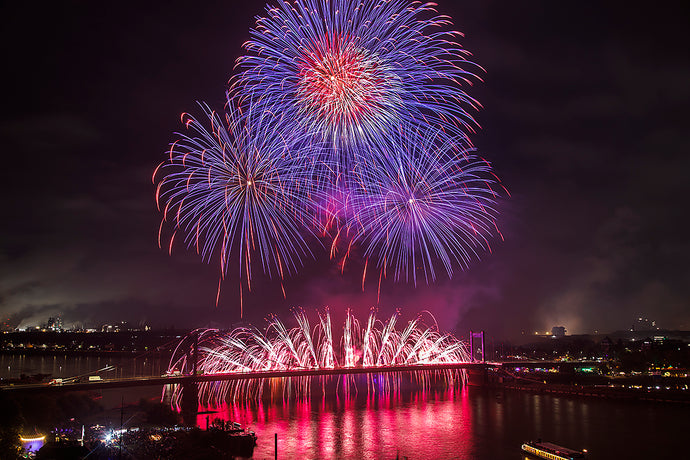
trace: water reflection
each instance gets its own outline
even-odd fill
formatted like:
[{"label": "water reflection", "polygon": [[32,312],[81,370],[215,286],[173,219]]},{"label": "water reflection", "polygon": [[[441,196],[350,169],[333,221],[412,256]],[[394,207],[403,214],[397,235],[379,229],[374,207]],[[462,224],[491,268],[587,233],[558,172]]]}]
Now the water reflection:
[{"label": "water reflection", "polygon": [[[414,458],[470,458],[473,448],[473,417],[467,390],[428,391],[397,393],[376,396],[358,395],[349,399],[291,401],[278,404],[264,404],[229,403],[219,407],[201,406],[198,424],[203,428],[214,418],[236,421],[258,433],[259,442],[254,458],[274,458],[273,436],[278,433],[278,449],[281,458],[315,459],[320,458],[394,458],[398,455]],[[207,411],[215,411],[211,416]]]},{"label": "water reflection", "polygon": [[[278,433],[280,458],[320,459],[396,458],[396,454],[413,459],[471,459],[476,460],[525,459],[519,448],[523,441],[540,438],[576,449],[588,448],[588,460],[618,458],[641,459],[683,458],[687,448],[684,437],[676,435],[687,426],[688,405],[564,397],[523,392],[476,388],[398,392],[370,395],[364,385],[352,390],[349,397],[340,392],[334,397],[325,396],[323,391],[309,401],[285,402],[280,398],[252,403],[227,404],[197,418],[203,428],[216,417],[237,422],[257,432],[260,441],[255,452],[255,459],[273,459],[273,434]],[[143,370],[156,374],[165,360],[121,358],[101,359],[60,355],[44,358],[36,356],[0,355],[0,378],[18,378],[20,374],[52,373],[54,377],[72,376],[95,371],[107,365],[116,365],[124,376]],[[135,388],[103,390],[99,403],[106,408],[119,407],[123,398],[127,405],[145,397],[155,399],[160,396],[161,387],[137,387]]]},{"label": "water reflection", "polygon": [[[672,436],[679,426],[686,424],[687,407],[602,400],[574,399],[511,391],[501,391],[478,388],[464,388],[451,390],[397,392],[386,395],[369,396],[361,393],[350,398],[318,398],[308,401],[241,403],[229,404],[213,409],[217,412],[210,416],[238,422],[258,433],[258,444],[253,458],[270,459],[274,457],[274,434],[278,435],[279,458],[320,459],[401,458],[420,459],[527,459],[519,449],[523,442],[540,438],[575,449],[589,449],[589,460],[612,458],[642,459],[675,458],[669,454],[683,450],[682,438]],[[199,424],[204,428],[205,420],[200,417]]]},{"label": "water reflection", "polygon": [[168,356],[142,357],[134,357],[115,353],[112,357],[70,355],[64,354],[57,354],[49,356],[37,355],[10,355],[0,354],[0,379],[18,379],[23,374],[27,376],[38,374],[48,374],[52,378],[67,378],[99,373],[104,379],[113,378],[144,376],[154,376],[161,375],[167,368],[169,360]]}]

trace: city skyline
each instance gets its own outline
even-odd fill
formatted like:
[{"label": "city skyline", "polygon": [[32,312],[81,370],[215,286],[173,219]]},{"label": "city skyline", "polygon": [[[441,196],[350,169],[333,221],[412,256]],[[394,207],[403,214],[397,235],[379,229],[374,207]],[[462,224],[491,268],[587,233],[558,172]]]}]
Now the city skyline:
[{"label": "city skyline", "polygon": [[[690,273],[684,264],[690,250],[683,237],[688,139],[684,129],[690,95],[686,83],[690,73],[682,15],[670,8],[651,11],[613,5],[578,9],[542,2],[520,5],[476,4],[439,1],[438,12],[452,16],[456,28],[465,34],[460,43],[486,71],[470,91],[484,107],[474,116],[482,127],[472,138],[481,155],[491,161],[512,197],[500,200],[498,225],[506,240],[494,239],[489,252],[463,272],[428,285],[383,282],[379,309],[384,315],[400,309],[405,318],[430,310],[446,333],[482,329],[503,338],[562,325],[572,334],[625,328],[639,315],[655,318],[665,329],[690,329]],[[217,270],[179,244],[170,256],[156,245],[158,218],[150,176],[181,128],[180,113],[194,113],[198,99],[222,110],[224,90],[256,14],[263,14],[263,4],[216,3],[193,7],[177,1],[161,12],[152,6],[71,4],[38,13],[23,5],[5,6],[6,16],[15,19],[3,34],[3,50],[10,60],[11,95],[0,122],[10,174],[5,184],[8,203],[0,236],[0,316],[15,325],[30,324],[61,312],[66,323],[77,321],[142,321],[161,326],[191,327],[239,322],[239,295],[233,282],[224,285],[216,308]],[[285,282],[286,299],[277,283],[259,278],[244,299],[245,319],[259,324],[267,313],[288,317],[290,308],[368,311],[377,301],[376,282],[361,290],[361,267],[355,263],[343,273],[327,258],[306,264],[303,271]]]}]

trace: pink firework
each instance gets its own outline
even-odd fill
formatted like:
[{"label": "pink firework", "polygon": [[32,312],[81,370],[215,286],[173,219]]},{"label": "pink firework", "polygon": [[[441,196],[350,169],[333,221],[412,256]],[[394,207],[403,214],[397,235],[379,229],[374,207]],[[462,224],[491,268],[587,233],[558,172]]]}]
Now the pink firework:
[{"label": "pink firework", "polygon": [[361,136],[360,131],[373,131],[378,124],[389,122],[395,106],[399,106],[401,102],[399,78],[387,68],[385,64],[365,49],[356,47],[352,41],[338,37],[326,35],[321,41],[314,43],[312,49],[304,55],[299,64],[296,89],[296,95],[302,102],[302,111],[305,116],[315,116],[319,121],[319,131],[323,132],[327,137],[335,139],[352,139]]},{"label": "pink firework", "polygon": [[[419,371],[414,371],[413,380],[427,386],[430,375],[421,365],[467,363],[470,359],[466,345],[451,335],[440,333],[434,321],[433,327],[425,325],[421,316],[398,329],[399,316],[395,313],[385,322],[378,319],[373,311],[366,323],[362,324],[348,312],[339,341],[335,341],[332,333],[331,318],[328,312],[318,315],[318,323],[312,328],[305,312],[299,311],[294,313],[297,326],[289,328],[276,317],[269,319],[265,333],[253,328],[238,328],[228,332],[213,330],[199,330],[197,371],[205,375],[283,371],[330,370],[358,368],[382,369],[376,378],[386,382],[386,388],[394,389],[399,387],[400,375],[383,374],[386,367],[420,365]],[[219,404],[230,399],[260,399],[267,386],[282,393],[284,398],[293,393],[299,397],[308,397],[311,390],[311,377],[280,377],[243,380],[208,382],[199,383],[200,397],[206,403]],[[193,366],[190,357],[190,337],[181,342],[171,360],[169,372],[191,373]],[[464,380],[464,371],[439,371],[447,384],[454,384]],[[344,377],[343,387],[346,393],[353,382],[352,376]],[[173,394],[174,405],[180,400],[182,389],[178,387]],[[368,388],[376,391],[372,385],[372,374],[367,375]],[[321,377],[323,388],[327,379],[336,377]],[[334,346],[340,342],[339,350]]]}]

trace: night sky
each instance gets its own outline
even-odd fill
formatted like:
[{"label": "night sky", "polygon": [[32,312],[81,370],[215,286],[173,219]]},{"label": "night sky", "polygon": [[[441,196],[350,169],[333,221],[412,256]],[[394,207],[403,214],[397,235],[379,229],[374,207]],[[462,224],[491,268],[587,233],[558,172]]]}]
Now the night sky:
[{"label": "night sky", "polygon": [[[383,283],[379,311],[386,315],[399,308],[404,318],[412,318],[420,310],[431,310],[443,330],[466,336],[468,329],[484,329],[494,338],[513,338],[562,325],[571,333],[607,332],[628,328],[639,315],[655,320],[661,328],[690,329],[690,246],[687,239],[690,160],[690,57],[686,13],[661,1],[636,7],[630,2],[515,2],[438,0],[440,12],[451,15],[458,30],[466,34],[461,43],[487,72],[468,92],[484,105],[474,116],[482,128],[472,139],[482,155],[490,161],[512,196],[501,199],[498,224],[506,240],[493,239],[491,252],[472,262],[469,269],[428,286]],[[131,2],[9,2],[2,7],[2,54],[5,79],[0,127],[2,143],[4,205],[0,225],[0,316],[10,326],[38,325],[59,313],[67,325],[77,322],[88,327],[119,320],[165,327],[229,326],[240,320],[237,280],[225,280],[217,308],[218,264],[207,265],[179,242],[170,256],[156,245],[159,221],[151,176],[179,129],[182,111],[200,115],[196,100],[222,110],[228,80],[256,15],[263,12],[263,1],[199,2],[175,1],[163,8]],[[361,290],[362,265],[355,257],[342,276],[325,249],[313,248],[318,257],[285,283],[287,299],[283,298],[278,282],[256,276],[252,293],[244,296],[245,319],[259,324],[269,312],[288,317],[290,308],[300,306],[310,311],[328,305],[337,318],[348,306],[361,316],[377,303],[376,281]]]}]

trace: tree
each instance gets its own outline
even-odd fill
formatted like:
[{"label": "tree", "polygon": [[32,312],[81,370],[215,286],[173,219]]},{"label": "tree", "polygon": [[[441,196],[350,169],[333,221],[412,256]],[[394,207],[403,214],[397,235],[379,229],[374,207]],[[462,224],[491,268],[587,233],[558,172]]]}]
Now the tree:
[{"label": "tree", "polygon": [[20,440],[20,434],[24,421],[18,404],[4,393],[0,390],[0,406],[3,410],[0,410],[0,458],[11,460],[21,458],[23,451]]}]

